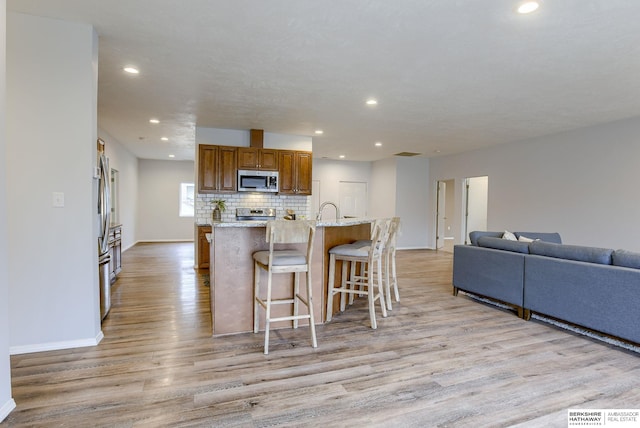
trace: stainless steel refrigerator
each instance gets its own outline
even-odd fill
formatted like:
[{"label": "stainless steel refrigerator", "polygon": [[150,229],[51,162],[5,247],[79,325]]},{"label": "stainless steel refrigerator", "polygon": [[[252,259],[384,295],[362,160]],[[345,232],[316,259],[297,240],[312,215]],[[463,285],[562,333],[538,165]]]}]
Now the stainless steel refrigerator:
[{"label": "stainless steel refrigerator", "polygon": [[100,291],[100,309],[101,321],[105,318],[109,311],[111,306],[110,265],[109,234],[111,209],[110,198],[110,180],[109,175],[110,171],[108,158],[104,155],[104,142],[98,139],[98,167],[99,171],[98,188],[98,213],[99,221],[98,252],[99,275]]}]

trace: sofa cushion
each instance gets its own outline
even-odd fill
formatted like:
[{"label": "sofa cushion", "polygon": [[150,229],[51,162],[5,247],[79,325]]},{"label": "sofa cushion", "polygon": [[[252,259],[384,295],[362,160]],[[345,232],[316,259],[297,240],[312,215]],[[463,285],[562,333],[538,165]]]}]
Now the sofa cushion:
[{"label": "sofa cushion", "polygon": [[478,246],[478,239],[483,236],[488,236],[492,237],[501,238],[503,234],[503,232],[481,231],[473,231],[469,233],[470,240],[472,245],[477,246]]},{"label": "sofa cushion", "polygon": [[552,243],[561,244],[562,242],[561,238],[559,233],[537,232],[515,232],[516,237],[520,238],[520,235],[530,239],[535,240],[539,240]]},{"label": "sofa cushion", "polygon": [[502,238],[503,239],[514,241],[516,241],[518,240],[516,236],[511,232],[507,230],[506,229],[503,233]]},{"label": "sofa cushion", "polygon": [[483,236],[478,239],[478,246],[483,247],[496,249],[510,251],[519,253],[528,254],[529,252],[529,244],[521,242],[504,239],[495,237],[487,236]]},{"label": "sofa cushion", "polygon": [[571,260],[608,265],[611,264],[613,250],[602,248],[572,245],[566,245],[540,241],[535,241],[529,244],[529,252],[532,254],[557,258]]},{"label": "sofa cushion", "polygon": [[612,264],[618,266],[640,269],[640,253],[633,252],[625,250],[615,250],[612,256]]}]

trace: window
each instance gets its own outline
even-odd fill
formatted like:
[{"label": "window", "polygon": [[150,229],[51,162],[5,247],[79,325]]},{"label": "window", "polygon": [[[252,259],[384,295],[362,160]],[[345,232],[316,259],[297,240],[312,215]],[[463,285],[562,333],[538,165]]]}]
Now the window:
[{"label": "window", "polygon": [[180,188],[180,200],[179,217],[194,217],[194,206],[195,202],[194,183],[181,183]]}]

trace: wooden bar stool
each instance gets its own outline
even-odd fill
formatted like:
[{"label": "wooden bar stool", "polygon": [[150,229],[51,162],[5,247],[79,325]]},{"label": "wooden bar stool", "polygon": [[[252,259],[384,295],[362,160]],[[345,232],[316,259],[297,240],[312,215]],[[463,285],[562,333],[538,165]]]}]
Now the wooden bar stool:
[{"label": "wooden bar stool", "polygon": [[[293,321],[293,328],[297,328],[299,319],[308,319],[310,331],[312,346],[317,347],[313,309],[312,292],[311,264],[315,231],[315,222],[297,220],[297,221],[280,220],[267,222],[266,233],[266,238],[269,245],[269,250],[255,252],[253,256],[254,262],[254,334],[259,332],[259,307],[265,308],[266,316],[264,354],[268,354],[270,323],[278,321]],[[276,299],[272,298],[272,277],[273,273],[294,273],[293,297]],[[292,315],[272,317],[272,305],[283,305],[286,304],[293,305]],[[265,298],[260,298],[260,270],[265,270],[268,276],[266,294]],[[276,244],[303,244],[307,244],[306,252],[293,249],[275,249]],[[299,293],[299,276],[300,272],[306,272],[306,298]],[[299,315],[299,302],[307,307],[307,314]]]},{"label": "wooden bar stool", "polygon": [[[392,310],[392,295],[391,290],[392,288],[396,303],[400,301],[396,269],[396,239],[400,224],[400,217],[394,217],[389,220],[387,237],[383,253],[383,277],[385,292],[387,310]],[[359,246],[369,246],[372,240],[359,240],[352,244]],[[355,263],[351,266],[353,276],[356,269]],[[349,304],[353,303],[353,296],[351,294]]]},{"label": "wooden bar stool", "polygon": [[[345,311],[345,295],[368,295],[368,300],[371,328],[376,330],[377,326],[375,311],[375,301],[379,300],[383,317],[387,316],[384,294],[382,274],[382,257],[388,228],[386,219],[378,220],[373,224],[371,245],[367,246],[350,244],[340,245],[330,249],[328,296],[327,309],[327,322],[331,320],[333,308],[333,295],[341,293],[340,306],[341,311]],[[356,275],[354,271],[347,278],[347,263],[353,264],[358,263],[367,264],[360,275]],[[342,262],[342,279],[340,288],[335,288],[335,268],[337,260]]]}]

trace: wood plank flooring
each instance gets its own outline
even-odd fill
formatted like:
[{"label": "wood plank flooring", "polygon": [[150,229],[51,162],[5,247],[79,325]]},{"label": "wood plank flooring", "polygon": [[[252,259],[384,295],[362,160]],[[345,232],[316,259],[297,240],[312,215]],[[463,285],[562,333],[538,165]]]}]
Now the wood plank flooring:
[{"label": "wood plank flooring", "polygon": [[193,269],[193,243],[138,244],[123,254],[123,270],[113,292],[114,307],[102,327],[106,338],[96,347],[11,356],[13,393],[17,406],[0,427],[48,427],[53,426],[148,427],[169,426],[262,427],[266,426],[327,427],[566,427],[568,408],[640,408],[640,355],[534,321],[525,322],[510,312],[471,300],[467,295],[451,296],[452,255],[442,251],[398,251],[398,267],[401,302],[395,304],[388,318],[378,317],[378,330],[370,330],[365,298],[317,329],[319,348],[310,348],[307,328],[278,330],[272,336],[269,356],[262,355],[263,334],[245,334],[211,338],[208,291],[202,276]]}]

